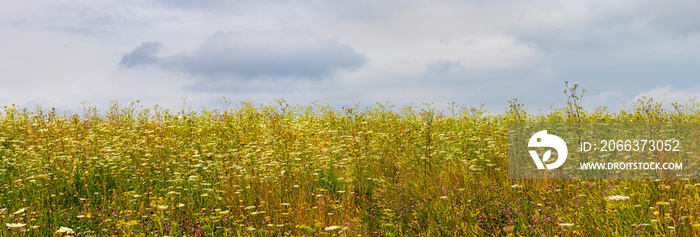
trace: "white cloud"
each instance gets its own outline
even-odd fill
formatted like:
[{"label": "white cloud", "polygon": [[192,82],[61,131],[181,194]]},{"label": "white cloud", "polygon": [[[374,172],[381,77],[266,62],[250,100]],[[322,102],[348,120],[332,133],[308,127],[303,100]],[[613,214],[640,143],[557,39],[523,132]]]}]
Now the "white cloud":
[{"label": "white cloud", "polygon": [[656,102],[661,102],[665,105],[670,105],[671,103],[678,102],[679,104],[683,104],[688,102],[692,99],[700,96],[700,88],[696,87],[695,88],[679,89],[673,89],[674,86],[668,85],[666,86],[658,86],[651,90],[637,94],[630,103],[633,103],[640,99],[647,98],[647,99],[652,98]]},{"label": "white cloud", "polygon": [[367,55],[373,67],[379,67],[392,72],[410,74],[421,73],[427,65],[440,60],[458,61],[465,69],[510,68],[524,65],[536,54],[535,49],[526,44],[519,42],[508,33],[510,25],[517,21],[517,16],[509,14],[517,12],[509,9],[503,12],[482,9],[477,5],[465,2],[447,2],[418,3],[387,12],[385,16],[371,21],[348,21],[333,19],[310,25],[321,34],[336,35],[342,42],[346,42]]}]

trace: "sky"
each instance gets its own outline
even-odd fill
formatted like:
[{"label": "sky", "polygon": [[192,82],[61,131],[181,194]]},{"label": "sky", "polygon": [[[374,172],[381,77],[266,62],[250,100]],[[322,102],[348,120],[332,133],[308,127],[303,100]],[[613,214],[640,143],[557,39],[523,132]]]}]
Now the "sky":
[{"label": "sky", "polygon": [[611,110],[630,108],[633,103],[644,96],[664,103],[687,102],[700,93],[700,1],[649,1],[645,0],[561,1],[498,0],[494,1],[373,1],[357,0],[317,1],[275,0],[241,1],[130,0],[118,1],[88,0],[39,0],[30,2],[0,1],[0,105],[14,104],[30,109],[38,106],[76,113],[86,104],[106,109],[112,100],[124,104],[137,100],[146,107],[157,105],[172,109],[187,107],[217,109],[228,99],[234,105],[242,101],[271,105],[277,97],[291,104],[309,105],[313,102],[335,106],[372,106],[379,102],[399,106],[432,103],[434,107],[443,108],[450,102],[468,107],[481,107],[496,112],[506,110],[510,99],[517,98],[529,111],[544,111],[565,106],[564,80],[586,89],[582,104],[587,109],[606,106]]}]

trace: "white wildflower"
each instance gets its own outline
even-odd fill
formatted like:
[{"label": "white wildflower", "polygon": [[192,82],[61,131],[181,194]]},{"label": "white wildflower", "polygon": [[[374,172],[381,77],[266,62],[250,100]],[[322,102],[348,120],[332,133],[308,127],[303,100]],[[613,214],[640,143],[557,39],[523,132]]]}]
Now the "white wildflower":
[{"label": "white wildflower", "polygon": [[329,226],[325,228],[326,231],[330,231],[335,230],[340,228],[337,226]]},{"label": "white wildflower", "polygon": [[629,196],[615,195],[614,196],[606,197],[607,200],[615,201],[618,200],[625,200],[630,198]]},{"label": "white wildflower", "polygon": [[15,215],[20,214],[26,211],[26,208],[22,208],[17,211],[13,213]]},{"label": "white wildflower", "polygon": [[27,224],[19,223],[6,223],[6,226],[10,228],[20,228],[25,226]]},{"label": "white wildflower", "polygon": [[57,228],[59,229],[55,232],[58,233],[73,234],[76,232],[74,231],[73,230],[73,229],[66,227],[61,226],[61,228]]}]

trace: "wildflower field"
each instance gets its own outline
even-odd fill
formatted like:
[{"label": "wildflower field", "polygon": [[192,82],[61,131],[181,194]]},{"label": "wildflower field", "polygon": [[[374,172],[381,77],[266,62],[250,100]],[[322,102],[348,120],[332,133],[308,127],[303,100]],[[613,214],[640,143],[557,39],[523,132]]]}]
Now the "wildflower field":
[{"label": "wildflower field", "polygon": [[90,106],[80,115],[62,115],[53,110],[28,110],[14,106],[4,107],[0,116],[0,217],[3,224],[0,236],[362,236],[659,236],[693,236],[700,233],[700,182],[693,180],[512,180],[507,177],[508,122],[529,121],[653,122],[657,121],[700,122],[700,104],[692,102],[666,110],[652,100],[640,100],[630,108],[612,112],[602,108],[587,112],[579,107],[574,98],[566,107],[531,113],[526,111],[514,100],[505,112],[493,115],[481,109],[451,105],[445,112],[432,109],[430,105],[396,107],[384,104],[363,108],[358,107],[334,109],[327,105],[289,106],[279,99],[277,104],[263,105],[243,103],[233,108],[171,111],[157,107],[145,109],[134,102],[124,106],[115,102],[104,112]]}]

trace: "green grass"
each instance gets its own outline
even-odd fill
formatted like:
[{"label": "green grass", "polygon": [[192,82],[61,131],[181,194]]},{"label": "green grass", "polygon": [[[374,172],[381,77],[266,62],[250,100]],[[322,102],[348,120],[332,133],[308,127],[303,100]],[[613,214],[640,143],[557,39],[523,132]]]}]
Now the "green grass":
[{"label": "green grass", "polygon": [[[397,108],[380,104],[373,108],[346,108],[335,110],[326,105],[296,106],[255,105],[248,103],[222,111],[169,111],[157,107],[148,109],[132,104],[121,106],[116,103],[101,115],[94,107],[86,109],[83,115],[57,115],[54,109],[29,111],[16,107],[5,107],[0,114],[0,194],[1,222],[24,224],[16,227],[3,226],[0,236],[52,236],[61,227],[68,227],[81,236],[227,236],[300,236],[470,236],[474,235],[569,236],[696,235],[700,227],[698,223],[700,191],[695,180],[509,180],[507,176],[508,121],[555,122],[570,121],[611,122],[700,121],[699,104],[674,105],[675,111],[666,111],[651,100],[640,100],[631,109],[612,112],[602,108],[586,112],[572,102],[566,107],[536,114],[526,113],[515,100],[507,112],[492,115],[480,109],[454,107],[447,113],[426,106]],[[610,201],[605,198],[614,195],[629,196],[628,200]]]}]

